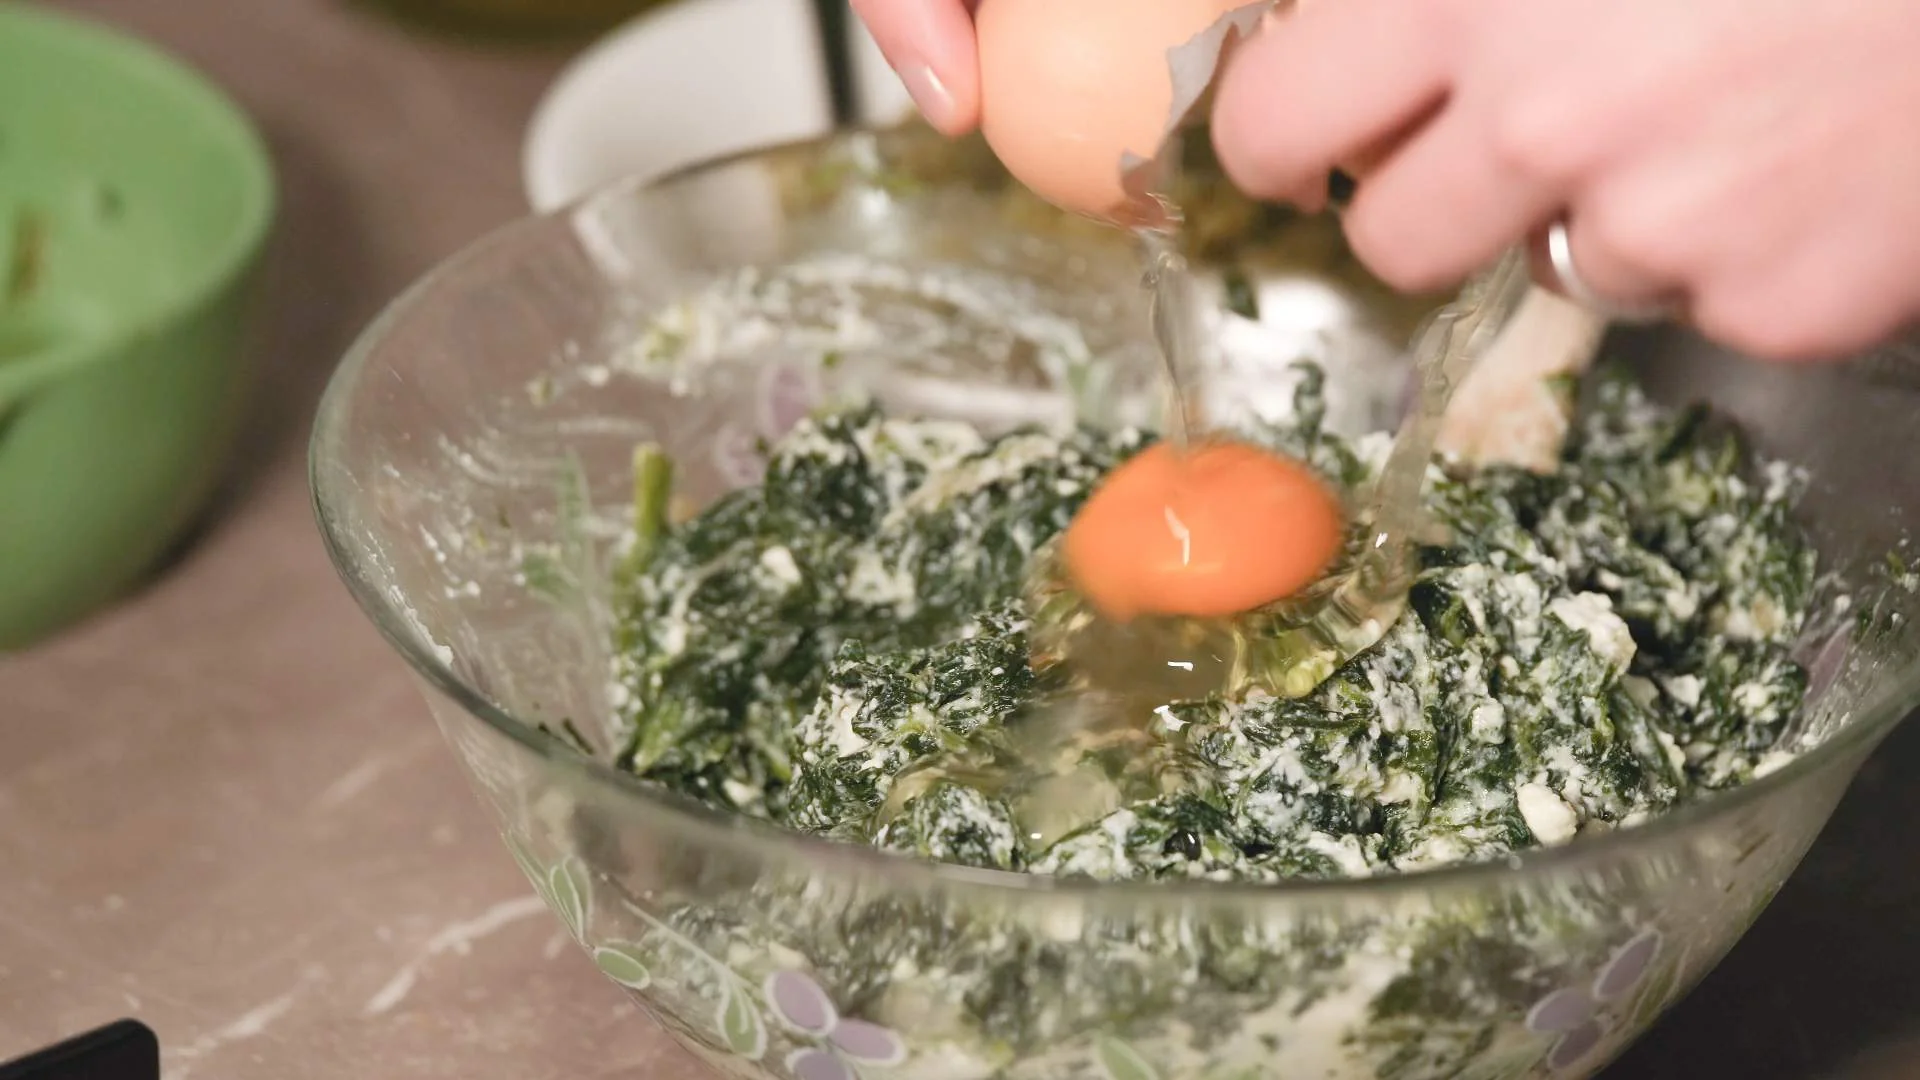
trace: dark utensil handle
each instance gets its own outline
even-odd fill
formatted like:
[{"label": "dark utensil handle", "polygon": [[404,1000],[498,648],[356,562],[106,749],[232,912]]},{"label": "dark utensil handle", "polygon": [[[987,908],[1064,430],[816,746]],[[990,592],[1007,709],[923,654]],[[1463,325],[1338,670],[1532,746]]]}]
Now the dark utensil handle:
[{"label": "dark utensil handle", "polygon": [[0,1080],[160,1080],[160,1056],[157,1036],[147,1027],[135,1020],[121,1020],[12,1062],[0,1065]]},{"label": "dark utensil handle", "polygon": [[814,0],[822,47],[823,59],[830,92],[836,127],[852,126],[861,122],[857,79],[850,30],[853,16],[847,0]]}]

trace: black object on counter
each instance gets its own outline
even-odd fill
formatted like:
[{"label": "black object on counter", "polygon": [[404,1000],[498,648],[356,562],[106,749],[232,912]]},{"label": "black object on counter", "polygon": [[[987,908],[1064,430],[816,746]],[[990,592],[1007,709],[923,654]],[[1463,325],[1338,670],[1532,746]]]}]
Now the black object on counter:
[{"label": "black object on counter", "polygon": [[121,1020],[10,1063],[0,1064],[0,1080],[161,1080],[158,1038],[148,1027],[135,1020]]}]

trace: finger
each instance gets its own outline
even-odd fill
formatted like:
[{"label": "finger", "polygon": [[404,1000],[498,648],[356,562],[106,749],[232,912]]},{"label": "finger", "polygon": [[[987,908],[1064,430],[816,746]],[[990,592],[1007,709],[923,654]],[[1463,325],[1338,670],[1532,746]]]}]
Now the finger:
[{"label": "finger", "polygon": [[1736,174],[1725,163],[1739,155],[1701,145],[1676,158],[1660,158],[1608,172],[1597,183],[1571,197],[1559,237],[1545,225],[1530,238],[1535,269],[1541,284],[1599,311],[1628,316],[1677,306],[1689,287],[1721,261],[1710,238],[1723,233],[1711,224],[1723,219]]},{"label": "finger", "polygon": [[919,111],[931,125],[952,136],[973,129],[979,121],[980,99],[977,53],[971,12],[976,0],[852,0],[853,9],[868,27],[879,48],[904,85]]},{"label": "finger", "polygon": [[1715,341],[1757,358],[1786,361],[1832,361],[1860,353],[1906,330],[1914,309],[1914,259],[1904,238],[1912,234],[1881,219],[1856,217],[1853,223],[1832,225],[1801,241],[1784,243],[1768,259],[1750,261],[1738,269],[1717,273],[1703,280],[1689,313],[1696,328]]},{"label": "finger", "polygon": [[1450,0],[1345,0],[1307,7],[1283,19],[1271,20],[1230,59],[1217,92],[1212,131],[1222,168],[1233,182],[1255,197],[1286,199],[1321,188],[1335,165],[1365,157],[1443,102],[1448,90],[1453,56]]},{"label": "finger", "polygon": [[1451,285],[1487,265],[1550,218],[1564,201],[1564,192],[1505,166],[1501,157],[1490,152],[1482,118],[1486,112],[1449,107],[1406,142],[1379,161],[1363,179],[1342,221],[1354,252],[1380,279],[1404,291],[1423,292]]},{"label": "finger", "polygon": [[1818,274],[1795,271],[1742,279],[1718,280],[1707,285],[1689,307],[1688,320],[1709,340],[1756,359],[1789,362],[1827,362],[1847,359],[1901,334],[1911,308],[1894,308],[1879,304],[1877,298],[1834,296],[1833,281],[1849,281],[1858,268],[1850,264],[1836,274],[1831,266],[1821,266]]}]

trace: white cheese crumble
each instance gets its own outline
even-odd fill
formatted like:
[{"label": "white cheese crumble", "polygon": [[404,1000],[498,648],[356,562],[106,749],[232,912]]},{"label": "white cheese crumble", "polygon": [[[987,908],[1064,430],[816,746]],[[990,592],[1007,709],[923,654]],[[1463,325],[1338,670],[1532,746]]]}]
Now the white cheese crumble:
[{"label": "white cheese crumble", "polygon": [[1626,672],[1637,647],[1626,624],[1615,612],[1611,598],[1602,593],[1584,592],[1572,596],[1556,598],[1548,606],[1549,612],[1570,628],[1586,633],[1595,651],[1617,673]]},{"label": "white cheese crumble", "polygon": [[790,588],[801,583],[802,576],[790,550],[784,546],[773,546],[763,552],[758,562],[759,567],[763,570],[770,581],[782,588]]},{"label": "white cheese crumble", "polygon": [[1516,792],[1517,805],[1524,820],[1537,839],[1545,846],[1558,846],[1571,840],[1578,830],[1579,820],[1577,812],[1557,795],[1551,788],[1539,783],[1528,783],[1520,786]]}]

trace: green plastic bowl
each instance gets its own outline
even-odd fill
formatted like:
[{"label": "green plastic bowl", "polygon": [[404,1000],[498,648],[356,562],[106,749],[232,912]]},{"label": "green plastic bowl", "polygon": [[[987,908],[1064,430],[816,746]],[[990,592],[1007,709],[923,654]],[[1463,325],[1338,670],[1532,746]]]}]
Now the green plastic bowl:
[{"label": "green plastic bowl", "polygon": [[195,520],[215,490],[238,428],[247,382],[241,347],[245,316],[276,202],[272,168],[263,143],[245,116],[201,76],[150,47],[82,21],[23,5],[0,3],[0,651],[23,647],[122,595],[145,577]]}]

